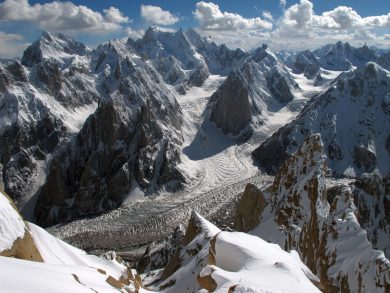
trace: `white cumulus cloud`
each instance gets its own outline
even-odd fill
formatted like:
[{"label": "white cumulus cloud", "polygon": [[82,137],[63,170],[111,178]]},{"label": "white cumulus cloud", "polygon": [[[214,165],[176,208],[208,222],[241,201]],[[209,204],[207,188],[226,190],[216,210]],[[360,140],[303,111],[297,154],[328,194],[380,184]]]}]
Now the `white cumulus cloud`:
[{"label": "white cumulus cloud", "polygon": [[104,11],[106,20],[113,23],[125,23],[129,22],[129,18],[123,15],[121,11],[118,9],[114,7],[111,7],[107,9],[102,10]]},{"label": "white cumulus cloud", "polygon": [[272,24],[270,21],[263,19],[259,17],[253,18],[245,18],[239,14],[227,12],[222,12],[217,4],[210,2],[205,2],[201,1],[196,4],[196,9],[194,13],[195,17],[198,21],[202,30],[229,31],[252,30],[267,30],[272,29]]},{"label": "white cumulus cloud", "polygon": [[262,15],[264,19],[271,21],[273,21],[273,17],[271,13],[271,12],[265,10],[265,11],[262,12]]},{"label": "white cumulus cloud", "polygon": [[300,0],[300,2],[289,7],[285,8],[283,16],[279,20],[274,31],[271,34],[271,42],[275,43],[279,47],[299,46],[302,47],[317,47],[323,44],[341,40],[353,43],[360,43],[365,40],[373,42],[380,41],[380,39],[373,30],[382,27],[390,27],[390,13],[386,15],[363,17],[351,7],[343,6],[339,6],[330,11],[326,11],[321,14],[315,14],[313,2],[306,0]]},{"label": "white cumulus cloud", "polygon": [[168,11],[163,10],[161,7],[149,5],[141,5],[141,15],[146,21],[154,24],[163,25],[172,25],[178,22],[179,18]]},{"label": "white cumulus cloud", "polygon": [[131,38],[135,40],[141,38],[142,38],[145,33],[146,32],[142,29],[138,30],[135,30],[130,27],[126,27],[125,30],[125,34],[126,36]]},{"label": "white cumulus cloud", "polygon": [[104,10],[104,15],[85,6],[81,5],[76,5],[71,2],[65,2],[55,1],[42,4],[37,4],[31,5],[28,0],[6,0],[0,4],[0,21],[24,21],[36,23],[41,29],[57,31],[70,31],[79,32],[81,31],[97,33],[103,33],[110,32],[122,29],[121,23],[129,22],[128,17],[124,16],[117,8],[111,7]]}]

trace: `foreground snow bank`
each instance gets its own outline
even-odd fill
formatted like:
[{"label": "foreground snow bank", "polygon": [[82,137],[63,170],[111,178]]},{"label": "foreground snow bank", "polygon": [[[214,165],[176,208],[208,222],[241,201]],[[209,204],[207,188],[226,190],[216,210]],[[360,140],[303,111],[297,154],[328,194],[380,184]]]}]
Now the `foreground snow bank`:
[{"label": "foreground snow bank", "polygon": [[258,237],[238,232],[221,232],[215,238],[210,252],[215,258],[215,265],[208,265],[201,271],[199,279],[200,283],[205,285],[206,289],[215,292],[230,292],[234,287],[234,292],[319,292],[318,288],[309,280],[320,283],[319,281],[301,261],[298,254],[293,250],[289,253],[282,250],[278,245],[269,243]]},{"label": "foreground snow bank", "polygon": [[0,192],[0,292],[29,292],[33,293],[52,292],[144,292],[140,285],[140,280],[135,271],[129,269],[124,265],[119,263],[116,259],[115,253],[112,253],[112,261],[90,255],[83,251],[67,244],[51,235],[43,229],[31,223],[25,222],[11,200],[4,194]]}]

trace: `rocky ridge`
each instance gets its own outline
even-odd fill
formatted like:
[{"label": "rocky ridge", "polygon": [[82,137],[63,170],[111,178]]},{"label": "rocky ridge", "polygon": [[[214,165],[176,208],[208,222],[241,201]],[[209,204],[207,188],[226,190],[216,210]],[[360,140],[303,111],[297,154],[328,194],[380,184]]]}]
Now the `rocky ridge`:
[{"label": "rocky ridge", "polygon": [[[374,250],[380,247],[375,239],[371,244],[374,235],[385,235],[387,230],[383,213],[374,215],[368,211],[362,213],[367,207],[363,200],[366,196],[361,190],[362,188],[373,194],[377,194],[372,200],[377,202],[374,208],[383,209],[381,205],[386,202],[381,195],[384,191],[380,181],[364,179],[356,182],[357,189],[344,185],[328,189],[325,182],[326,168],[326,158],[323,154],[325,149],[319,134],[314,134],[306,137],[301,147],[291,157],[287,159],[276,174],[273,184],[266,190],[258,190],[251,186],[247,187],[239,206],[235,222],[236,228],[258,236],[267,241],[278,244],[287,251],[294,249],[298,251],[303,261],[321,281],[327,292],[356,292],[360,291],[375,292],[385,292],[389,290],[390,278],[390,263],[382,251]],[[376,220],[383,224],[375,225]],[[389,250],[383,246],[379,249]]]}]

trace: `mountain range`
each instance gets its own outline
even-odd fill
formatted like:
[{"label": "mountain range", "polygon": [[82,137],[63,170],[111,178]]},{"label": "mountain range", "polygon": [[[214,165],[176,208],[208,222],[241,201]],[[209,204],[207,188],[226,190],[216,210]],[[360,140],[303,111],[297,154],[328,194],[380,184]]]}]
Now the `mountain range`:
[{"label": "mountain range", "polygon": [[[22,59],[0,60],[0,168],[2,193],[0,197],[0,266],[12,268],[2,278],[0,288],[13,293],[12,274],[17,271],[36,276],[31,272],[51,271],[53,283],[32,277],[19,284],[20,288],[33,284],[32,291],[79,290],[137,292],[151,291],[166,292],[278,292],[289,290],[293,292],[386,292],[390,290],[389,239],[390,191],[390,53],[366,46],[356,48],[347,43],[337,42],[312,51],[292,52],[275,52],[265,44],[251,51],[232,49],[201,36],[193,29],[167,32],[152,25],[140,39],[112,40],[93,49],[63,34],[46,32],[26,49]],[[95,258],[61,240],[103,256]],[[127,259],[139,273],[130,268]]]}]

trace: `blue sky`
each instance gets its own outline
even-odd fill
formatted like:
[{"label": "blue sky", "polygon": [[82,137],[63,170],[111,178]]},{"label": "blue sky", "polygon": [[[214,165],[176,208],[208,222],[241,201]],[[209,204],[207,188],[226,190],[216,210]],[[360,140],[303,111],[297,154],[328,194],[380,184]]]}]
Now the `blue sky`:
[{"label": "blue sky", "polygon": [[163,30],[172,31],[181,28],[195,28],[200,34],[210,36],[217,43],[225,43],[230,47],[242,47],[247,50],[268,42],[273,49],[295,49],[314,48],[327,43],[339,40],[348,41],[355,45],[366,43],[382,47],[390,47],[390,0],[272,0],[209,1],[173,0],[156,1],[150,0],[77,0],[69,1],[5,0],[0,3],[0,57],[20,56],[27,45],[39,37],[41,30],[60,31],[86,43],[91,47],[113,38],[141,37],[149,25],[156,24]]}]

